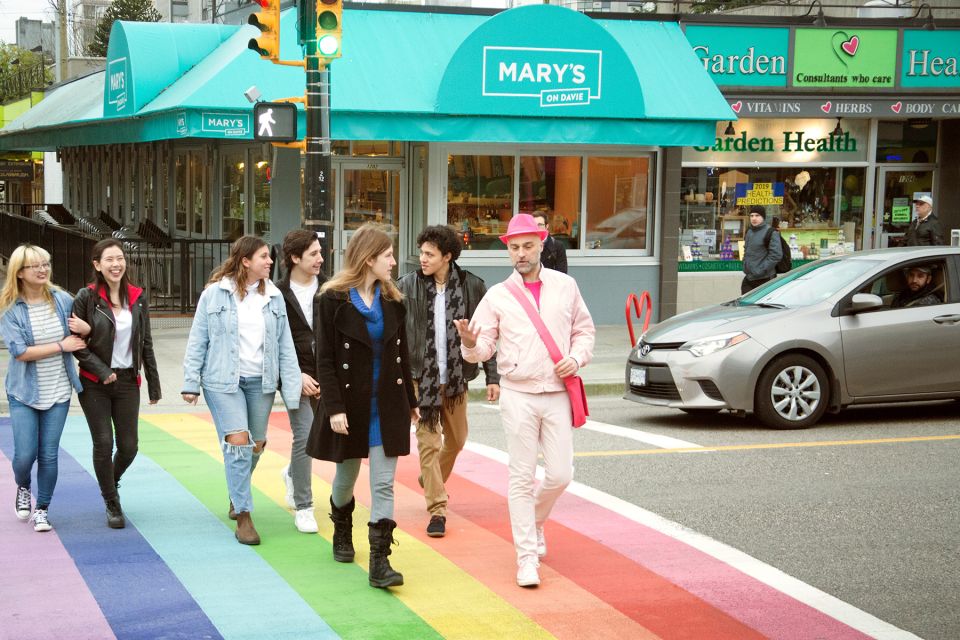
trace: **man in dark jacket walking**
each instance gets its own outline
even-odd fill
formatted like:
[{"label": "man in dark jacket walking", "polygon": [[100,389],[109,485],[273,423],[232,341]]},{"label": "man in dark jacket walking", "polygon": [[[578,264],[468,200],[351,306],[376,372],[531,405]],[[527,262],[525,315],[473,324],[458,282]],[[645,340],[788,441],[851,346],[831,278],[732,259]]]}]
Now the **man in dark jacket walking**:
[{"label": "man in dark jacket walking", "polygon": [[[421,269],[401,278],[398,283],[406,308],[406,331],[409,343],[411,373],[417,385],[421,419],[416,429],[421,469],[420,480],[431,517],[427,530],[429,537],[445,536],[446,509],[448,497],[444,485],[451,473],[457,456],[464,446],[467,435],[466,395],[468,382],[478,375],[478,365],[463,361],[459,338],[453,320],[471,318],[486,290],[483,280],[455,265],[462,249],[456,234],[450,227],[437,225],[425,228],[417,238]],[[484,363],[488,401],[495,402],[499,396],[499,377],[496,370],[496,359]]]},{"label": "man in dark jacket walking", "polygon": [[774,278],[776,274],[776,266],[782,256],[781,240],[778,232],[772,229],[766,222],[766,212],[764,206],[754,205],[750,207],[750,227],[745,234],[744,243],[743,270],[745,275],[741,285],[741,294],[745,294]]},{"label": "man in dark jacket walking", "polygon": [[[567,259],[565,249],[563,245],[551,235],[548,235],[543,244],[543,250],[541,254],[541,263],[544,267],[565,273],[567,273]],[[537,211],[532,214],[539,228],[544,230],[548,230],[548,224],[547,213],[542,211]]]},{"label": "man in dark jacket walking", "polygon": [[917,216],[910,224],[904,236],[904,246],[922,246],[945,245],[943,230],[936,215],[932,213],[933,207],[932,196],[924,195],[913,201]]}]

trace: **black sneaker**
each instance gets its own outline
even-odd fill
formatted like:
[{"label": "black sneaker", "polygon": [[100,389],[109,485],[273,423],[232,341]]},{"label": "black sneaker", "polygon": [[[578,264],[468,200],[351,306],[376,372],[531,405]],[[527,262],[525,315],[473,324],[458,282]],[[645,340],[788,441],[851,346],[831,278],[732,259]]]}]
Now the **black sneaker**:
[{"label": "black sneaker", "polygon": [[445,536],[445,516],[433,515],[426,529],[428,536],[438,538]]}]

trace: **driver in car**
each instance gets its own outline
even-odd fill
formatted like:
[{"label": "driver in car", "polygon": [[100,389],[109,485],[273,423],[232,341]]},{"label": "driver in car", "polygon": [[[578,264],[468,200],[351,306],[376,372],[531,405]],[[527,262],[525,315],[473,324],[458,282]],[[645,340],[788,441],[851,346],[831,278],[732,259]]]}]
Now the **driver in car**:
[{"label": "driver in car", "polygon": [[933,278],[933,267],[924,265],[918,265],[903,269],[903,273],[907,286],[896,294],[891,304],[891,308],[901,308],[934,305],[943,303],[941,299],[934,289]]}]

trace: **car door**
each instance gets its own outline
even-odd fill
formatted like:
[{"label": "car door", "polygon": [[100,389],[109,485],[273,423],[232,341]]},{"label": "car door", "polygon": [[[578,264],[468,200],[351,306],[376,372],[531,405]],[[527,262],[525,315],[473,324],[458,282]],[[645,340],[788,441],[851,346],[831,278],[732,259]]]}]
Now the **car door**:
[{"label": "car door", "polygon": [[960,343],[960,289],[957,282],[958,266],[954,256],[944,263],[944,304],[897,309],[886,309],[854,315],[845,315],[840,318],[845,378],[848,394],[857,398],[960,391],[960,377],[957,372]]}]

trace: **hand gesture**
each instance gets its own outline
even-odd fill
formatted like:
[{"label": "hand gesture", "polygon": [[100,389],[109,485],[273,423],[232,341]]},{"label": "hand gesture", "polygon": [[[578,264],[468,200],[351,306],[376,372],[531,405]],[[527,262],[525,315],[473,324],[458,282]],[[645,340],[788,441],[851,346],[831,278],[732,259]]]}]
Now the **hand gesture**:
[{"label": "hand gesture", "polygon": [[569,357],[564,358],[555,364],[554,371],[561,378],[565,378],[575,374],[579,368],[577,361],[573,358],[568,356]]},{"label": "hand gesture", "polygon": [[468,348],[474,348],[478,337],[482,329],[479,325],[471,326],[470,321],[466,319],[461,319],[453,321],[461,340],[461,343]]},{"label": "hand gesture", "polygon": [[183,400],[187,403],[193,405],[197,405],[199,395],[190,393],[182,393],[181,395]]},{"label": "hand gesture", "polygon": [[78,317],[73,312],[68,320],[68,327],[71,333],[78,335],[82,338],[86,338],[91,332],[91,326],[86,322]]},{"label": "hand gesture", "polygon": [[320,398],[320,390],[318,382],[313,377],[306,373],[302,373],[302,395],[312,398]]},{"label": "hand gesture", "polygon": [[70,353],[86,348],[85,342],[79,337],[74,335],[71,335],[61,340],[59,344],[63,351]]},{"label": "hand gesture", "polygon": [[331,428],[335,434],[336,433],[343,435],[348,435],[348,422],[346,413],[340,413],[331,416],[330,419]]}]

